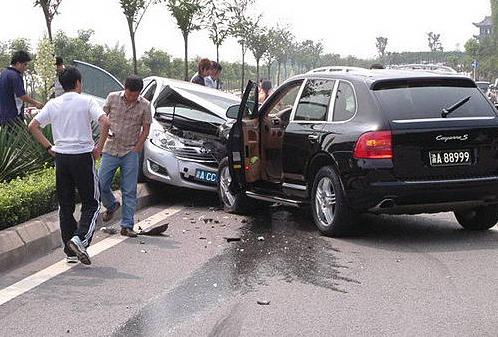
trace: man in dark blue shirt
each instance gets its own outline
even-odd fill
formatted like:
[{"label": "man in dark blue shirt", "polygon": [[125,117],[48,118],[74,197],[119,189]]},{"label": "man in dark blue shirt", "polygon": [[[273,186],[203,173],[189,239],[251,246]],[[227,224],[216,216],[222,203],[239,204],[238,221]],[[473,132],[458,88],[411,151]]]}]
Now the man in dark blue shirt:
[{"label": "man in dark blue shirt", "polygon": [[39,109],[43,108],[43,104],[33,99],[27,95],[24,87],[23,74],[27,69],[31,58],[27,52],[23,51],[18,51],[13,54],[11,61],[11,66],[7,68],[0,73],[0,125],[4,125],[17,119],[24,119],[24,103],[28,103]]}]

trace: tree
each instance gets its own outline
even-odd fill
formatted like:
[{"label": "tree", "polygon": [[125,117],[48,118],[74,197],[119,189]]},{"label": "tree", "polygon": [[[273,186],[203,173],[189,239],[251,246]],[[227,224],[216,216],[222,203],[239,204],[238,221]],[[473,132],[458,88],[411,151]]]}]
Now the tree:
[{"label": "tree", "polygon": [[259,81],[260,77],[260,63],[261,59],[266,52],[269,48],[268,29],[264,27],[259,27],[258,23],[259,19],[256,21],[251,23],[251,33],[248,40],[248,47],[251,51],[256,61],[256,81],[260,82]]},{"label": "tree", "polygon": [[498,0],[490,0],[491,4],[491,13],[493,25],[493,33],[492,31],[494,44],[498,47]]},{"label": "tree", "polygon": [[379,57],[382,61],[384,59],[387,46],[388,42],[388,38],[379,36],[381,37],[379,37],[376,38],[376,46],[379,56]]},{"label": "tree", "polygon": [[120,0],[120,4],[127,21],[131,42],[132,46],[133,60],[133,66],[134,74],[138,74],[137,65],[136,45],[135,41],[136,33],[141,22],[150,5],[156,1],[154,0]]},{"label": "tree", "polygon": [[48,37],[51,42],[53,41],[52,36],[52,22],[55,15],[59,14],[58,10],[62,0],[35,0],[34,5],[35,7],[38,6],[42,8],[44,15],[47,29],[48,33]]},{"label": "tree", "polygon": [[430,47],[431,52],[443,51],[443,47],[441,42],[440,39],[441,35],[433,32],[429,32],[428,34],[427,32],[428,43],[429,49]]},{"label": "tree", "polygon": [[170,66],[171,68],[171,56],[166,52],[153,48],[148,51],[146,51],[140,60],[143,65],[146,72],[142,75],[147,76],[151,76],[151,75],[167,77],[171,77]]},{"label": "tree", "polygon": [[178,27],[181,31],[184,41],[184,68],[185,66],[184,77],[185,81],[189,81],[188,60],[188,39],[191,32],[201,29],[203,10],[203,0],[167,0],[167,6],[172,15],[175,19]]},{"label": "tree", "polygon": [[55,49],[53,43],[47,38],[43,38],[38,45],[37,51],[37,55],[36,59],[34,63],[34,67],[37,75],[40,80],[41,90],[41,95],[43,102],[47,102],[49,98],[53,89],[56,74],[55,63]]},{"label": "tree", "polygon": [[228,36],[229,35],[228,4],[225,3],[223,4],[216,0],[208,0],[208,20],[205,26],[208,30],[209,36],[216,48],[216,60],[219,64],[219,49]]},{"label": "tree", "polygon": [[274,39],[272,46],[274,55],[277,62],[277,84],[280,84],[281,66],[284,63],[284,74],[287,79],[287,65],[289,58],[290,54],[290,50],[294,42],[294,35],[290,31],[289,27],[282,27],[278,26],[275,30],[275,34]]},{"label": "tree", "polygon": [[230,19],[230,25],[229,34],[236,38],[238,42],[241,47],[242,56],[241,71],[241,91],[244,92],[245,80],[245,57],[248,47],[248,37],[251,32],[251,25],[246,13],[250,5],[254,4],[254,0],[234,0],[231,4],[227,6],[231,16]]},{"label": "tree", "polygon": [[267,49],[265,53],[263,55],[264,60],[266,61],[267,67],[267,77],[270,81],[271,79],[271,68],[273,63],[276,59],[278,39],[278,38],[276,30],[277,29],[271,28],[267,30],[266,35],[266,39]]}]

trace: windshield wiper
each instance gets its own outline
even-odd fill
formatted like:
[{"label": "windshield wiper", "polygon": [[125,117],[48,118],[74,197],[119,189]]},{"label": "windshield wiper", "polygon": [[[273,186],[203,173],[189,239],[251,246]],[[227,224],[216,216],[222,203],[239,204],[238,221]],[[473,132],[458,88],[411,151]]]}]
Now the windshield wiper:
[{"label": "windshield wiper", "polygon": [[441,112],[442,119],[443,118],[445,118],[450,114],[455,111],[468,102],[471,98],[471,96],[469,96],[464,98],[455,104],[448,108],[447,109],[443,108]]}]

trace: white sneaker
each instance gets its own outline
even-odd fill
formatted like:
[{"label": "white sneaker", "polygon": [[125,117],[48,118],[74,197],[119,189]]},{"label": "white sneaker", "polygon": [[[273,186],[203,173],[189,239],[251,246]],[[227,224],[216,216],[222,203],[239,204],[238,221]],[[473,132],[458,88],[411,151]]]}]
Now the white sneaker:
[{"label": "white sneaker", "polygon": [[68,247],[75,253],[77,257],[80,262],[86,265],[90,265],[91,263],[89,256],[86,250],[86,249],[78,236],[74,236],[68,243]]},{"label": "white sneaker", "polygon": [[71,264],[75,264],[79,262],[78,257],[76,256],[67,256],[66,259],[66,263]]}]

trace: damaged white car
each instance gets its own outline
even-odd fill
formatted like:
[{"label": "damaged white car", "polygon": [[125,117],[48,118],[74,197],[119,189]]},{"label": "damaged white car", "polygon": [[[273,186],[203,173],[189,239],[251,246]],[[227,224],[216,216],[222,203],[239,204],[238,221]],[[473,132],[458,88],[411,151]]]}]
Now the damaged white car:
[{"label": "damaged white car", "polygon": [[233,120],[226,115],[229,107],[240,104],[240,98],[233,95],[187,82],[157,77],[149,77],[144,80],[142,96],[150,101],[153,118],[150,134],[145,144],[141,162],[142,168],[139,179],[144,180],[152,180],[176,186],[211,191],[216,191],[218,180],[218,164],[225,155],[225,135]]}]

